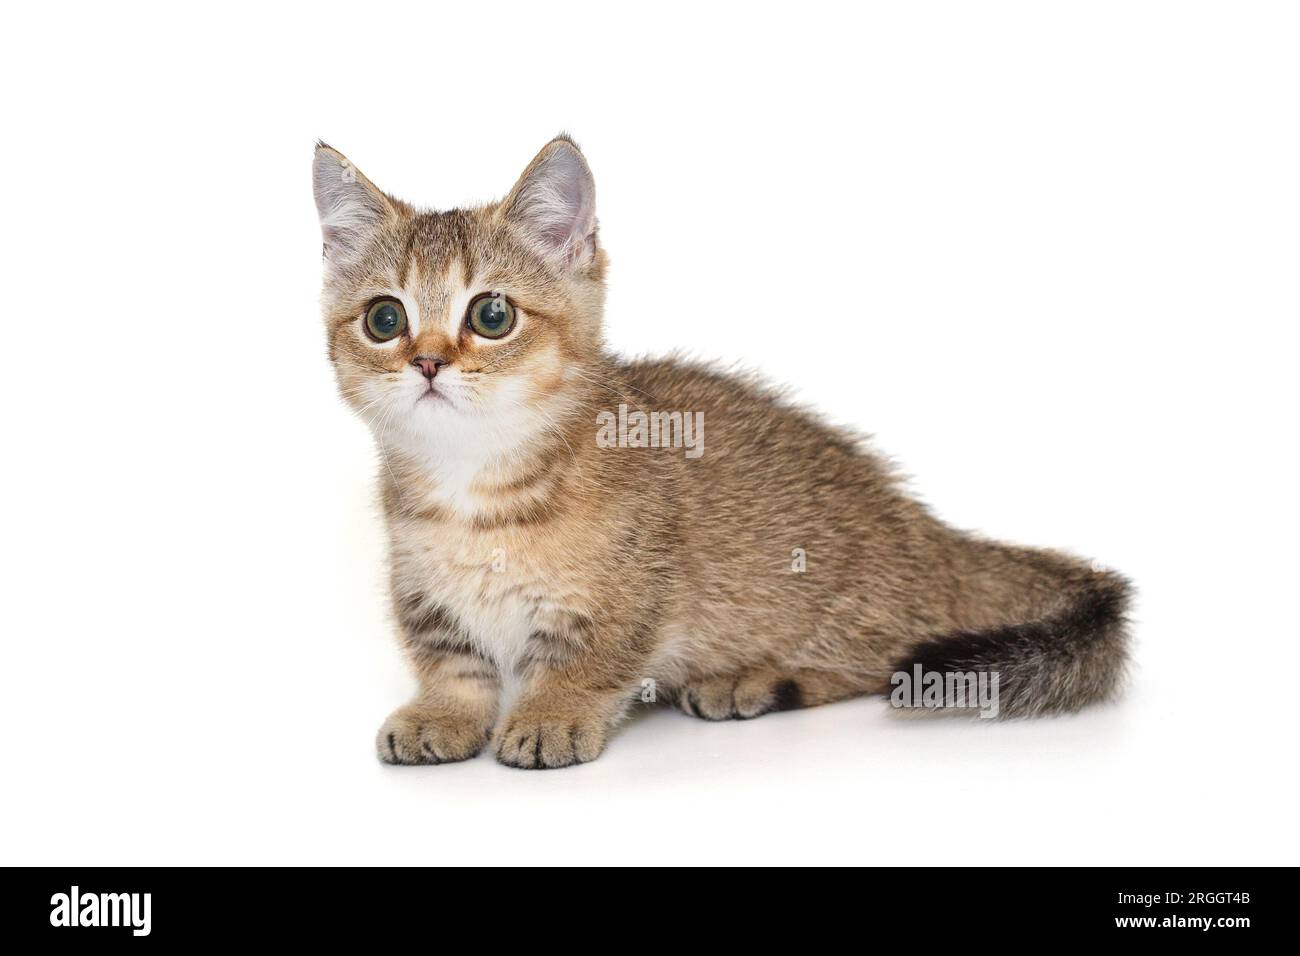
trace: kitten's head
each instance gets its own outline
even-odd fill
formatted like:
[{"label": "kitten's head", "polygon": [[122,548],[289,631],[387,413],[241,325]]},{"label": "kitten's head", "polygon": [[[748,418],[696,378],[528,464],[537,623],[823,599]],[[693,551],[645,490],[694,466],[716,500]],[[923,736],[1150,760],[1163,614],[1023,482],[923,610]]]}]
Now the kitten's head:
[{"label": "kitten's head", "polygon": [[314,191],[324,238],[325,284],[323,303],[330,355],[343,397],[370,424],[382,442],[437,454],[450,443],[496,441],[504,448],[545,427],[564,406],[567,393],[591,373],[582,370],[600,354],[605,256],[597,244],[593,180],[583,155],[572,141],[561,135],[536,156],[504,200],[481,207],[440,212],[419,210],[382,192],[336,150],[319,144],[314,159]]}]

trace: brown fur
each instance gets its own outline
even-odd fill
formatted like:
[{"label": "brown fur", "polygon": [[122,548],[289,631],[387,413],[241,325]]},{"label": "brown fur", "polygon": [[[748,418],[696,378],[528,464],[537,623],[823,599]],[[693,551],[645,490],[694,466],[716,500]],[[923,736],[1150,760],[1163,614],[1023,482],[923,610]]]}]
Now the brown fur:
[{"label": "brown fur", "polygon": [[[1000,668],[1008,680],[1004,714],[1073,709],[1112,694],[1124,664],[1124,581],[1064,555],[1004,546],[949,529],[901,490],[890,470],[855,437],[829,427],[755,382],[673,360],[626,363],[606,353],[601,338],[605,260],[591,220],[575,212],[576,231],[558,239],[529,189],[559,171],[580,199],[590,174],[572,142],[561,137],[543,149],[505,201],[475,209],[424,213],[383,195],[362,176],[338,194],[330,178],[351,165],[327,146],[317,149],[317,197],[325,220],[337,201],[364,221],[350,231],[326,228],[325,316],[330,353],[344,397],[372,424],[384,458],[381,477],[390,541],[393,596],[402,635],[421,687],[417,699],[391,716],[377,739],[381,758],[396,763],[440,762],[471,757],[492,739],[499,760],[521,767],[556,767],[593,759],[647,679],[690,714],[720,720],[889,690],[890,674],[917,661],[941,670],[965,667]],[[680,448],[601,448],[596,441],[596,415],[623,403],[633,410],[704,412],[705,452],[689,460]],[[417,335],[377,348],[358,328],[368,302],[398,288],[423,317]],[[457,304],[483,290],[506,293],[521,315],[516,332],[499,342],[476,337],[457,317]],[[418,354],[447,360],[449,404],[412,399],[424,383],[409,362]],[[501,714],[503,687],[518,682],[518,695]],[[793,568],[794,549],[806,553],[806,570]]]}]

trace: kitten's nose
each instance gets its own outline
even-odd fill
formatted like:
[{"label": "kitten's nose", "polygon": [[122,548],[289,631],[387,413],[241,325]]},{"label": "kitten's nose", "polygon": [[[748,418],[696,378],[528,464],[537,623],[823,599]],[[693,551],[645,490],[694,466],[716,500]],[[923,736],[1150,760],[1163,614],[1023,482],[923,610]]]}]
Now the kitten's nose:
[{"label": "kitten's nose", "polygon": [[427,379],[432,380],[436,375],[439,369],[449,364],[447,360],[434,356],[417,356],[412,359],[412,364],[418,368]]}]

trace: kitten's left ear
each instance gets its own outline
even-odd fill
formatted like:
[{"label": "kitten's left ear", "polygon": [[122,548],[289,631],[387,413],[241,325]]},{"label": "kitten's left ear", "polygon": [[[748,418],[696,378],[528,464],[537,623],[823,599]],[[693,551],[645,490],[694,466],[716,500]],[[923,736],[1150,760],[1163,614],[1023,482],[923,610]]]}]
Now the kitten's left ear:
[{"label": "kitten's left ear", "polygon": [[548,143],[531,162],[500,207],[504,219],[517,227],[545,257],[571,270],[589,262],[596,249],[595,183],[585,159],[575,143],[563,134]]},{"label": "kitten's left ear", "polygon": [[324,240],[326,261],[334,265],[341,265],[356,257],[385,222],[397,215],[396,204],[369,180],[342,154],[323,143],[318,143],[313,163],[313,188]]}]

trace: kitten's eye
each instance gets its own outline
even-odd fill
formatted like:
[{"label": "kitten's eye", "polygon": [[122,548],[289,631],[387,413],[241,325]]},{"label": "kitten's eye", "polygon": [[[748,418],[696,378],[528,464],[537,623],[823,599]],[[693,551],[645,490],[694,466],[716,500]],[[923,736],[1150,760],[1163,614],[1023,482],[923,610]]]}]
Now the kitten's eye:
[{"label": "kitten's eye", "polygon": [[383,298],[374,301],[368,308],[365,319],[365,327],[370,337],[379,342],[392,340],[405,331],[407,323],[404,307],[397,299]]},{"label": "kitten's eye", "polygon": [[512,329],[515,319],[515,311],[513,306],[503,295],[488,293],[475,298],[470,304],[467,316],[468,325],[476,333],[491,340],[503,337]]}]

